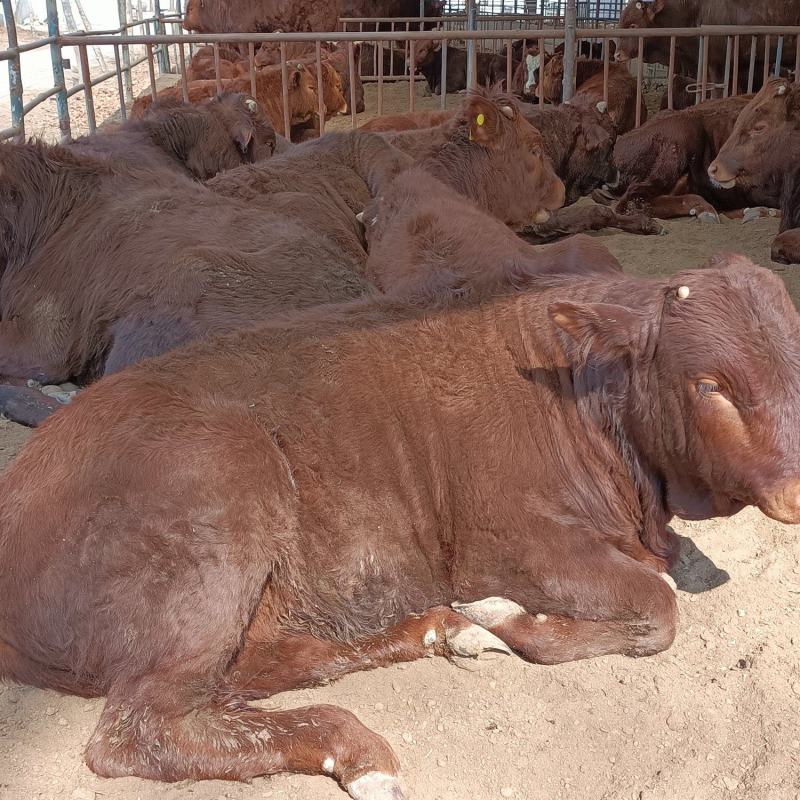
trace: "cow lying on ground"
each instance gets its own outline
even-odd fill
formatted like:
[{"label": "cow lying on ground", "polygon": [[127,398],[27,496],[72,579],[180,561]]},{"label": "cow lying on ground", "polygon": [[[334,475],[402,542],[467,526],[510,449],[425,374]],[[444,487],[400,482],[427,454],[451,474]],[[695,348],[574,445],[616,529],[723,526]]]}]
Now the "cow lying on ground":
[{"label": "cow lying on ground", "polygon": [[[442,48],[442,41],[421,41],[416,43],[415,64],[418,72],[423,75],[431,92],[439,95],[441,90]],[[507,68],[506,58],[495,53],[477,52],[476,57],[477,72],[476,80],[477,86],[498,86],[505,87]],[[446,93],[458,92],[467,88],[467,50],[448,44],[447,51],[447,60]]]},{"label": "cow lying on ground", "polygon": [[[608,83],[608,112],[617,127],[618,133],[623,134],[633,129],[636,124],[637,84],[626,68],[610,63]],[[604,102],[604,62],[600,60],[592,60],[578,59],[576,63],[576,87],[575,97],[585,97],[588,103],[593,104]],[[541,71],[541,80],[534,93],[537,98],[543,96],[546,102],[561,103],[564,74],[564,59],[562,54],[556,54],[546,60],[545,68]],[[647,117],[646,105],[642,99],[641,108],[641,120],[645,121]]]},{"label": "cow lying on ground", "polygon": [[452,119],[454,112],[450,111],[425,111],[421,112],[411,112],[387,115],[375,117],[359,127],[359,130],[375,132],[390,132],[410,130],[422,130],[436,127]]},{"label": "cow lying on ground", "polygon": [[[741,112],[729,136],[708,168],[710,178],[731,193],[758,193],[760,205],[782,209],[781,231],[773,249],[774,260],[786,263],[800,263],[800,252],[797,248],[798,236],[794,229],[800,227],[800,187],[796,165],[800,156],[800,86],[786,78],[770,80]],[[755,216],[758,209],[747,209],[750,215]]]},{"label": "cow lying on ground", "polygon": [[240,93],[226,93],[197,105],[188,105],[172,100],[154,104],[143,117],[105,128],[92,136],[82,137],[67,145],[76,153],[106,159],[111,163],[124,163],[137,169],[160,173],[165,170],[176,171],[204,180],[241,164],[268,158],[275,149],[275,132],[254,100]]},{"label": "cow lying on ground", "polygon": [[244,779],[284,771],[331,776],[356,800],[402,800],[398,761],[387,742],[342,709],[327,705],[268,711],[248,702],[377,666],[434,655],[475,655],[487,649],[511,650],[529,662],[552,664],[610,654],[645,656],[669,648],[676,632],[678,606],[662,574],[676,557],[677,541],[666,525],[673,515],[696,520],[730,515],[751,504],[783,523],[800,522],[800,463],[795,443],[800,405],[800,322],[780,278],[735,258],[731,264],[652,281],[621,275],[556,278],[530,292],[408,316],[406,309],[358,308],[355,327],[341,314],[275,329],[259,327],[153,359],[99,382],[41,428],[0,478],[0,594],[0,677],[82,696],[107,696],[106,705],[86,750],[87,765],[101,776],[167,780]]},{"label": "cow lying on ground", "polygon": [[[214,80],[216,76],[216,63],[213,46],[204,46],[197,49],[192,56],[191,60],[186,69],[186,78],[189,82],[200,80]],[[249,61],[237,50],[220,46],[219,51],[219,65],[220,77],[228,80],[249,75]]]},{"label": "cow lying on ground", "polygon": [[[317,86],[316,77],[302,64],[293,62],[288,69],[288,100],[290,125],[298,125],[309,121],[318,111]],[[267,67],[256,72],[256,99],[277,132],[284,133],[285,129],[281,68]],[[216,79],[190,83],[187,89],[190,102],[195,103],[215,96],[218,92]],[[252,85],[249,76],[235,79],[221,81],[224,91],[249,93]],[[131,112],[132,118],[141,117],[153,101],[152,94],[141,95],[134,103]],[[158,92],[157,99],[179,100],[183,97],[181,85],[177,85]],[[342,104],[345,100],[340,96],[338,103]]]},{"label": "cow lying on ground", "polygon": [[751,98],[742,96],[710,101],[678,112],[663,112],[641,127],[619,138],[615,146],[614,161],[620,173],[619,189],[624,192],[616,208],[622,213],[644,207],[660,218],[695,215],[706,221],[718,221],[717,211],[769,205],[769,195],[755,187],[732,191],[723,189],[709,177],[708,168],[733,129],[736,120]]}]

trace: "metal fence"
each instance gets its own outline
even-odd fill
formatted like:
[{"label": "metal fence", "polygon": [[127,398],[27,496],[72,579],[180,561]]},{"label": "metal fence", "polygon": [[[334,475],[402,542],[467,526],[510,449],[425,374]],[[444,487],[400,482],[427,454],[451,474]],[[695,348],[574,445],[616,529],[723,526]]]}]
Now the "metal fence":
[{"label": "metal fence", "polygon": [[[379,26],[382,21],[390,30],[364,31],[365,20],[355,21],[359,29],[325,33],[309,33],[188,35],[180,29],[180,16],[160,14],[157,0],[154,18],[133,22],[125,21],[126,0],[118,0],[123,23],[116,30],[63,34],[59,29],[56,0],[48,0],[48,37],[25,45],[18,42],[10,0],[2,0],[9,37],[9,48],[0,52],[0,61],[8,62],[12,126],[0,132],[0,140],[25,137],[25,117],[31,110],[51,99],[55,100],[61,139],[70,139],[71,131],[68,98],[82,92],[90,133],[97,128],[93,89],[105,81],[116,81],[120,115],[124,119],[133,96],[131,73],[136,64],[147,64],[150,94],[157,96],[157,74],[176,72],[184,98],[188,98],[186,73],[187,57],[195,45],[210,44],[214,47],[217,89],[221,90],[219,47],[232,44],[246,45],[251,94],[256,94],[255,48],[266,42],[278,46],[281,56],[280,68],[284,110],[288,111],[288,89],[286,47],[289,43],[307,42],[315,59],[320,108],[320,133],[325,129],[322,96],[321,44],[334,43],[348,49],[351,93],[351,124],[356,127],[354,46],[357,41],[375,48],[376,113],[382,113],[385,83],[400,80],[408,82],[408,109],[414,110],[419,79],[416,75],[416,49],[420,41],[442,41],[441,84],[447,86],[448,49],[464,42],[482,43],[505,54],[506,78],[510,85],[514,66],[510,43],[523,37],[542,52],[567,38],[569,29],[552,27],[465,30],[449,26],[458,20],[443,20],[439,30],[418,30],[425,22],[419,18],[369,21]],[[705,99],[714,90],[724,96],[752,90],[757,79],[779,72],[787,50],[783,45],[800,37],[800,27],[741,28],[716,26],[707,28],[635,31],[640,53],[646,40],[667,38],[671,57],[666,67],[668,103],[672,108],[672,76],[676,74],[676,45],[693,40],[697,51],[697,100]],[[37,48],[48,48],[52,59],[53,87],[24,102],[20,55]],[[611,64],[609,41],[632,34],[630,30],[601,27],[577,28],[574,41],[602,42],[604,97],[608,99]],[[90,74],[88,48],[110,47],[114,54],[114,68],[94,77]],[[62,48],[75,48],[80,62],[81,82],[68,89],[65,83]],[[722,81],[709,75],[709,55],[712,41],[725,43],[727,56]],[[385,70],[384,54],[400,48],[408,54],[407,68],[397,75]],[[638,91],[637,126],[642,118],[644,63],[639,58],[635,70]],[[800,48],[796,48],[795,80],[800,80]],[[530,14],[511,20],[519,25],[526,23]],[[475,76],[475,47],[470,52],[472,72]],[[290,118],[286,113],[284,133],[289,134]],[[442,92],[440,107],[446,108],[446,94]],[[495,24],[503,21],[503,15],[493,17]]]}]

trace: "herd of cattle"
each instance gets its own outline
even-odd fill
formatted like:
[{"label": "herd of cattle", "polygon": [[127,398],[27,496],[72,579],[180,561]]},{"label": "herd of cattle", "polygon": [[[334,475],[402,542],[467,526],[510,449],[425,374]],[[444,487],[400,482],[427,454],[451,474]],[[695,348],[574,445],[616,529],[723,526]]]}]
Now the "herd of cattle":
[{"label": "herd of cattle", "polygon": [[[280,135],[282,101],[246,95],[231,74],[229,92],[200,90],[139,105],[136,118],[62,147],[36,142],[0,145],[0,398],[5,414],[40,427],[0,479],[0,678],[107,701],[84,755],[93,771],[107,777],[245,780],[282,771],[329,775],[356,800],[402,800],[399,763],[387,742],[341,708],[319,705],[275,712],[248,702],[364,669],[430,656],[475,657],[492,649],[546,665],[616,653],[643,657],[671,646],[678,620],[669,571],[679,544],[667,521],[731,515],[749,504],[784,523],[800,523],[800,319],[780,279],[742,257],[724,254],[669,279],[628,276],[598,240],[575,232],[611,224],[642,234],[661,230],[651,215],[716,217],[718,210],[784,206],[775,255],[800,260],[800,183],[790,167],[800,157],[800,86],[779,77],[751,98],[729,98],[663,114],[621,135],[622,120],[587,92],[567,104],[528,104],[496,87],[467,93],[457,111],[379,118],[362,129],[291,143]],[[292,54],[291,126],[311,123],[320,101],[331,112],[348,101],[334,49],[326,53],[323,99],[302,54]],[[36,387],[68,381],[88,386],[63,408]],[[589,194],[603,203],[575,204]]]}]

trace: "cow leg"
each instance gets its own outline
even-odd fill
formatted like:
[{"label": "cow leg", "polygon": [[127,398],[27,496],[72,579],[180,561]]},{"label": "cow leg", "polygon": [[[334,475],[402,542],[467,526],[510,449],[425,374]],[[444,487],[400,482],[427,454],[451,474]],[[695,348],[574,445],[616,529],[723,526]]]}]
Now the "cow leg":
[{"label": "cow leg", "polygon": [[524,571],[526,583],[503,581],[485,585],[490,590],[499,588],[509,600],[495,597],[457,605],[457,610],[504,641],[518,655],[534,663],[553,664],[611,654],[638,656],[650,655],[668,649],[674,638],[677,620],[677,607],[673,584],[654,570],[604,543],[582,541],[579,537],[566,536],[557,541],[548,542],[548,552]]},{"label": "cow leg", "polygon": [[704,199],[697,195],[688,194],[684,195],[662,195],[648,200],[649,209],[654,216],[660,219],[667,219],[683,217],[695,217],[704,222],[719,223],[719,215],[713,206]]},{"label": "cow leg", "polygon": [[0,412],[7,418],[16,423],[30,427],[36,427],[59,408],[61,404],[54,399],[37,390],[23,386],[15,386],[2,384],[0,388]]},{"label": "cow leg", "polygon": [[502,641],[449,608],[435,607],[420,615],[413,615],[387,631],[351,642],[322,640],[308,634],[288,634],[279,639],[266,642],[246,642],[241,653],[229,672],[228,684],[231,694],[252,699],[271,696],[280,692],[324,684],[353,672],[435,656],[477,657],[488,652],[511,653]]},{"label": "cow leg", "polygon": [[524,238],[539,241],[546,241],[581,232],[609,228],[614,228],[633,233],[645,235],[655,235],[663,232],[663,227],[656,221],[645,214],[621,214],[606,205],[596,205],[579,207],[573,206],[559,209],[552,213],[547,223],[527,226],[520,232]]},{"label": "cow leg", "polygon": [[266,711],[238,701],[220,702],[209,696],[192,697],[175,674],[167,684],[161,674],[157,679],[143,680],[139,684],[114,687],[85,753],[87,765],[103,778],[132,776],[168,782],[210,779],[247,781],[253,778],[283,772],[327,775],[338,781],[354,800],[403,800],[398,778],[399,764],[387,741],[365,727],[353,714],[328,704],[281,711]]}]

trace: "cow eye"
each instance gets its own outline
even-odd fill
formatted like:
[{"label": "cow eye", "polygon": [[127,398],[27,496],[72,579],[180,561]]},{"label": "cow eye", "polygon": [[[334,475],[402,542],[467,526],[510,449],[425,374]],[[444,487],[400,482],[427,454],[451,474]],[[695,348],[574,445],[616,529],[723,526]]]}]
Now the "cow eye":
[{"label": "cow eye", "polygon": [[759,135],[765,133],[770,125],[765,121],[760,121],[754,125],[751,132],[755,135]]},{"label": "cow eye", "polygon": [[720,391],[720,385],[714,381],[709,379],[703,379],[698,381],[696,385],[698,393],[703,396],[707,396],[719,393]]}]

